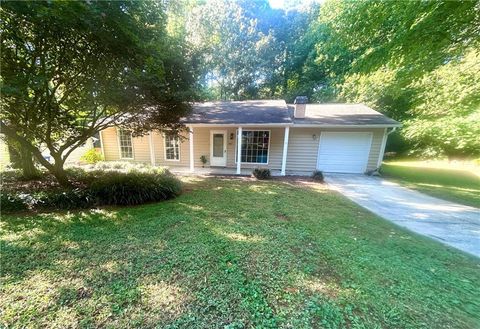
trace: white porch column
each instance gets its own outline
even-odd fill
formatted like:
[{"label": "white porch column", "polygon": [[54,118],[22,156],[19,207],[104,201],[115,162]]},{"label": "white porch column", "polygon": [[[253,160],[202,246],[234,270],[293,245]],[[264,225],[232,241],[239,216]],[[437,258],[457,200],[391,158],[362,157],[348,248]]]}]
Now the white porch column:
[{"label": "white porch column", "polygon": [[236,174],[240,175],[241,173],[241,157],[242,139],[242,126],[238,127],[237,144],[237,167]]},{"label": "white porch column", "polygon": [[150,161],[152,166],[155,166],[155,155],[153,141],[153,131],[150,131],[148,135],[149,145],[150,157]]},{"label": "white porch column", "polygon": [[194,172],[194,152],[193,131],[193,127],[191,126],[189,126],[189,145],[190,163],[190,172]]},{"label": "white porch column", "polygon": [[283,154],[282,158],[281,175],[284,176],[286,175],[286,169],[287,153],[288,149],[289,133],[289,126],[288,126],[286,127],[285,128],[284,137]]}]

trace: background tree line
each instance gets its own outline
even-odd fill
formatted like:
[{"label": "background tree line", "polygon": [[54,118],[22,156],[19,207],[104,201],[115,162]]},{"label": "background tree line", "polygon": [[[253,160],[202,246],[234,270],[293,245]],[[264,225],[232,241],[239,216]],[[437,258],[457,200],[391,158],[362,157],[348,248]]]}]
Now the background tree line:
[{"label": "background tree line", "polygon": [[[45,1],[3,2],[0,8],[1,50],[1,98],[0,129],[11,147],[17,151],[25,176],[35,176],[34,159],[54,175],[63,184],[69,184],[63,165],[71,152],[100,130],[113,125],[124,125],[138,135],[153,129],[180,129],[178,118],[188,114],[193,100],[285,99],[289,103],[298,95],[307,95],[312,102],[363,102],[405,124],[400,136],[403,141],[392,148],[397,151],[410,151],[427,156],[479,156],[480,149],[480,1],[362,1],[328,0],[322,4],[288,0],[284,9],[272,9],[267,0],[122,1]],[[43,158],[42,150],[49,149],[52,161]]]},{"label": "background tree line", "polygon": [[408,151],[425,156],[445,155],[450,157],[480,155],[480,1],[355,1],[329,0],[320,5],[314,2],[302,5],[300,1],[287,1],[285,9],[272,9],[267,0],[193,1],[170,5],[169,22],[175,21],[177,30],[201,59],[198,75],[198,98],[202,100],[234,100],[268,98],[279,98],[291,103],[296,95],[307,95],[312,102],[362,102],[402,122],[404,126],[397,138],[392,139],[391,149],[402,152]]}]

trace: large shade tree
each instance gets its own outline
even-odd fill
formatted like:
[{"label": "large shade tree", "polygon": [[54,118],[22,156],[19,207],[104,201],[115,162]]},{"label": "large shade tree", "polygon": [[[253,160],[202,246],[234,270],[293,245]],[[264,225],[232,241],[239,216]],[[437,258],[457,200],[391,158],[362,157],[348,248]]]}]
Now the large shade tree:
[{"label": "large shade tree", "polygon": [[478,136],[480,108],[478,81],[480,70],[479,54],[480,40],[480,1],[468,1],[352,1],[330,0],[322,5],[316,24],[311,25],[306,35],[313,34],[317,39],[314,44],[316,55],[314,61],[306,62],[305,71],[324,72],[327,79],[318,81],[326,84],[311,93],[315,101],[331,100],[353,102],[363,102],[405,123],[402,135],[408,141],[410,149],[426,156],[443,155],[452,156],[480,154],[480,140]]},{"label": "large shade tree", "polygon": [[[190,61],[186,47],[166,33],[164,9],[161,2],[119,1],[83,1],[79,2],[33,1],[29,2],[3,2],[1,10],[1,102],[2,110],[0,116],[1,132],[21,150],[26,163],[32,155],[63,184],[69,184],[64,168],[64,163],[71,152],[100,130],[115,124],[126,124],[134,133],[141,134],[151,129],[179,128],[178,119],[189,111],[187,100],[191,98],[192,75]],[[42,147],[47,147],[53,160],[49,162],[42,155]]]}]

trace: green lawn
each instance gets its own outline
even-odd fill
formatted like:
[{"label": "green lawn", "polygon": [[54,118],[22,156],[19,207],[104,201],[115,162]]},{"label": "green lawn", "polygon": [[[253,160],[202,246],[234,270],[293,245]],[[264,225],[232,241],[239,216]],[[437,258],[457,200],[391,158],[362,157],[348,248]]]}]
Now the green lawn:
[{"label": "green lawn", "polygon": [[198,178],[187,181],[185,193],[175,200],[142,206],[71,213],[22,216],[2,216],[2,282],[0,300],[0,325],[7,327],[77,327],[243,328],[477,328],[480,324],[480,261],[434,241],[409,233],[363,210],[343,197],[320,186],[274,181],[203,179]]},{"label": "green lawn", "polygon": [[386,177],[394,180],[408,187],[439,198],[463,204],[480,208],[480,177],[478,173],[472,169],[467,170],[466,168],[453,165],[449,168],[446,166],[437,166],[433,163],[429,168],[427,162],[417,161],[399,161],[397,162],[390,162],[382,164],[382,174]]}]

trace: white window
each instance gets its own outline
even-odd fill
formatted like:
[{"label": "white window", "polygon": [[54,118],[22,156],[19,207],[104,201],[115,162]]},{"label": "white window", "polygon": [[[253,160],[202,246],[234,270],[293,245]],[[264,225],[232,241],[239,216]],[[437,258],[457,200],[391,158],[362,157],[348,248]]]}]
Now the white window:
[{"label": "white window", "polygon": [[124,129],[120,129],[118,130],[118,134],[120,153],[120,157],[123,159],[133,159],[133,149],[132,136],[130,132]]},{"label": "white window", "polygon": [[174,134],[169,133],[165,133],[164,138],[165,159],[167,160],[178,161],[180,160],[180,144],[179,137]]},{"label": "white window", "polygon": [[[241,158],[241,163],[249,163],[268,164],[269,154],[270,135],[270,131],[266,130],[243,130],[242,133]],[[234,153],[237,155],[237,152]]]}]

